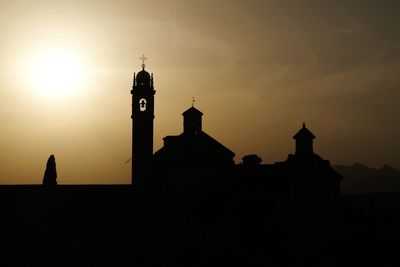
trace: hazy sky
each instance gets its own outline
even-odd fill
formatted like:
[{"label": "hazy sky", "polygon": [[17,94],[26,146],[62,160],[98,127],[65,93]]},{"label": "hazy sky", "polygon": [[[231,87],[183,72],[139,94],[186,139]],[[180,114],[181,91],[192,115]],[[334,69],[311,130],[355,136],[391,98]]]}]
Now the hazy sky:
[{"label": "hazy sky", "polygon": [[267,163],[284,160],[294,149],[292,137],[304,120],[316,136],[315,152],[334,163],[350,164],[356,161],[377,167],[387,163],[400,169],[400,104],[400,36],[399,1],[281,1],[252,0],[212,1],[131,1],[113,0],[106,1],[0,0],[0,122],[0,184],[41,183],[48,155],[55,153],[59,183],[130,183],[130,164],[123,163],[131,157],[131,89],[133,72],[140,71],[140,55],[148,56],[147,70],[154,73],[156,94],[155,111],[155,151],[162,146],[162,137],[182,132],[182,112],[190,107],[192,96],[196,96],[196,107],[203,111],[203,129],[236,153],[237,163],[245,154],[256,153]]}]

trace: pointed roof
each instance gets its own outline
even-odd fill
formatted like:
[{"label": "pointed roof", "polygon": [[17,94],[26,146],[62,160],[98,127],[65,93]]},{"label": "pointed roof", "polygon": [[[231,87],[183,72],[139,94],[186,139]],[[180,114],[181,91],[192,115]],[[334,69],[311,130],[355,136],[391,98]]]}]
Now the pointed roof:
[{"label": "pointed roof", "polygon": [[313,133],[309,130],[306,127],[305,122],[303,122],[303,126],[302,127],[293,137],[295,140],[304,139],[314,139],[315,137]]},{"label": "pointed roof", "polygon": [[192,115],[203,115],[203,113],[194,107],[193,106],[191,107],[182,113],[183,116]]}]

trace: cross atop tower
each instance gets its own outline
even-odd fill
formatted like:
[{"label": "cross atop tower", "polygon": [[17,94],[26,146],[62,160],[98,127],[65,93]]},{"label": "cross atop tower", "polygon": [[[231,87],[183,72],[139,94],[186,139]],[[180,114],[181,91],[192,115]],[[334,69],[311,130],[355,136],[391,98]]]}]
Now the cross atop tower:
[{"label": "cross atop tower", "polygon": [[195,101],[195,97],[192,97],[192,107],[194,107]]},{"label": "cross atop tower", "polygon": [[146,58],[144,54],[138,59],[142,60],[142,66],[143,70],[145,67],[145,60],[149,59],[147,57]]}]

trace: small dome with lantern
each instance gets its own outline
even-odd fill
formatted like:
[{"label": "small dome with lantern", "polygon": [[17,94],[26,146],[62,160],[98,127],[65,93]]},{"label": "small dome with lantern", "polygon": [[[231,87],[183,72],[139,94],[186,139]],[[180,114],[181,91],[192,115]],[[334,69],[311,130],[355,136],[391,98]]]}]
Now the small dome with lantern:
[{"label": "small dome with lantern", "polygon": [[136,84],[140,86],[141,85],[145,85],[147,86],[151,84],[151,75],[146,71],[145,70],[145,61],[147,58],[143,55],[140,59],[143,61],[142,65],[142,69],[141,71],[137,73],[136,78]]}]

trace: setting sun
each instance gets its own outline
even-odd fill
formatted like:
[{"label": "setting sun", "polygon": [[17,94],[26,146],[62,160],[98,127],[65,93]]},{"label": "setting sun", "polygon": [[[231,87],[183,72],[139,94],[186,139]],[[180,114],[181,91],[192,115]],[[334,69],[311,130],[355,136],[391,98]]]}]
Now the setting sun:
[{"label": "setting sun", "polygon": [[82,60],[75,54],[68,51],[59,50],[56,50],[39,53],[33,57],[29,67],[30,79],[34,88],[39,93],[43,95],[52,97],[57,96],[63,97],[69,95],[74,94],[82,87],[84,70]]}]

